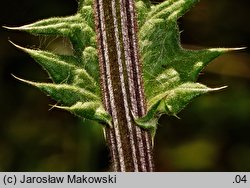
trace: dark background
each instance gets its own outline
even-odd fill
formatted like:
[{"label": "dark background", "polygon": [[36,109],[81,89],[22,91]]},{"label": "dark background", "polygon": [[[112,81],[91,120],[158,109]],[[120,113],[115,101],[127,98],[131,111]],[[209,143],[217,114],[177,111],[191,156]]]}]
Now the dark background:
[{"label": "dark background", "polygon": [[[35,37],[25,33],[6,30],[0,27],[0,171],[106,171],[108,167],[109,157],[100,125],[87,120],[81,120],[68,113],[56,109],[48,110],[54,102],[37,89],[19,82],[13,78],[11,74],[30,80],[48,81],[46,73],[26,54],[18,50],[7,41],[10,40],[24,47],[45,49],[57,52],[67,52],[69,45],[67,39],[48,37]],[[211,63],[201,74],[199,81],[212,87],[228,85],[227,89],[197,98],[184,110],[179,115],[180,119],[163,115],[160,120],[155,142],[155,158],[158,171],[250,171],[250,50],[246,49],[239,52],[235,52],[224,55]],[[182,43],[189,48],[226,47],[235,47],[250,46],[250,26],[249,21],[250,13],[249,0],[203,0],[179,21]],[[54,16],[64,16],[74,14],[77,8],[77,0],[12,0],[1,2],[0,13],[0,25],[18,26],[30,23],[42,19]]]}]

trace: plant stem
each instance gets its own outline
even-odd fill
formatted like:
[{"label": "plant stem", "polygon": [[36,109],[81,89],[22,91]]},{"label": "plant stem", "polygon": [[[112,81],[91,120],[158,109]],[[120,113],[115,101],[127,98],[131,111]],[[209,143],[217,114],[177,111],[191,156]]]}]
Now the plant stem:
[{"label": "plant stem", "polygon": [[154,167],[152,153],[152,143],[151,136],[149,132],[138,127],[134,121],[134,117],[140,117],[146,114],[146,106],[142,78],[142,72],[139,57],[137,37],[137,24],[135,12],[134,0],[95,0],[94,4],[95,20],[99,57],[100,72],[102,92],[103,102],[105,109],[109,112],[112,117],[112,127],[106,127],[105,130],[106,139],[110,149],[113,169],[113,171],[153,171]]}]

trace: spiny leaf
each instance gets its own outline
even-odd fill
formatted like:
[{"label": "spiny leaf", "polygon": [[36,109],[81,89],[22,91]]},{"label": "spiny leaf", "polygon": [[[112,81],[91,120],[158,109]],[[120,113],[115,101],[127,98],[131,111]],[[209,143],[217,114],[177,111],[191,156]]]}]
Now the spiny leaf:
[{"label": "spiny leaf", "polygon": [[93,16],[93,12],[92,3],[89,5],[90,4],[85,4],[85,6],[81,6],[83,7],[79,10],[79,12],[81,16],[88,24],[93,30],[95,29]]},{"label": "spiny leaf", "polygon": [[147,80],[145,78],[145,86],[146,84],[145,90],[148,96],[149,97],[154,96],[158,93],[162,91],[166,91],[182,83],[187,82],[193,82],[197,80],[198,75],[208,63],[218,56],[230,50],[231,49],[221,49],[217,49],[199,50],[195,51],[189,50],[180,50],[172,60],[158,61],[159,65],[154,64],[151,68],[144,67],[147,68],[148,72],[145,72],[144,76]]},{"label": "spiny leaf", "polygon": [[58,108],[63,109],[69,111],[75,115],[80,117],[84,117],[88,119],[95,120],[96,120],[102,123],[106,123],[111,126],[111,118],[109,114],[104,110],[100,101],[97,101],[93,102],[78,102],[74,105],[70,107],[55,106]]},{"label": "spiny leaf", "polygon": [[89,46],[91,47],[86,47],[83,52],[82,58],[84,63],[84,67],[85,69],[89,74],[90,75],[94,78],[96,82],[99,82],[99,66],[98,61],[97,50],[93,47]]},{"label": "spiny leaf", "polygon": [[[192,99],[202,94],[204,94],[211,91],[216,91],[224,88],[226,87],[217,88],[211,89],[213,88],[208,88],[207,86],[197,83],[192,83],[186,82],[170,90],[168,90],[164,93],[160,93],[160,94],[152,98],[149,102],[149,106],[153,106],[158,104],[158,112],[161,113],[167,113],[168,115],[172,115],[176,116],[178,112],[182,110]],[[163,101],[160,104],[159,101]],[[155,108],[156,107],[152,108],[155,109]]]},{"label": "spiny leaf", "polygon": [[35,35],[52,35],[68,37],[71,41],[73,45],[74,55],[70,56],[60,55],[45,51],[24,48],[11,42],[14,45],[18,48],[27,53],[37,61],[48,73],[54,83],[38,83],[24,80],[16,77],[17,79],[39,88],[64,106],[59,108],[64,108],[81,117],[100,121],[104,123],[110,123],[110,115],[106,112],[105,112],[101,102],[98,68],[98,62],[94,29],[94,25],[92,4],[92,0],[79,0],[79,6],[78,13],[72,16],[45,19],[31,24],[19,27],[7,27],[8,29],[25,31]]},{"label": "spiny leaf", "polygon": [[81,88],[70,85],[65,84],[41,83],[33,82],[21,79],[15,76],[13,76],[17,79],[21,81],[34,86],[40,89],[47,94],[60,103],[67,106],[52,106],[57,108],[66,110],[80,117],[85,118],[92,120],[95,120],[101,123],[107,124],[111,127],[111,118],[109,114],[105,111],[102,105],[102,103],[99,96],[93,93],[88,91]]},{"label": "spiny leaf", "polygon": [[139,36],[140,47],[143,65],[143,76],[147,101],[148,111],[146,116],[139,119],[137,121],[140,126],[150,126],[156,128],[156,124],[148,123],[153,122],[162,114],[166,114],[175,116],[194,98],[210,91],[215,91],[222,88],[212,89],[198,83],[193,83],[196,81],[199,74],[209,62],[220,55],[233,49],[219,48],[215,49],[195,50],[188,50],[181,48],[179,32],[177,25],[177,19],[180,17],[194,5],[199,0],[169,0],[152,7],[147,14],[145,23],[140,27]]},{"label": "spiny leaf", "polygon": [[84,6],[92,6],[93,4],[93,0],[79,0],[79,1],[84,3]]},{"label": "spiny leaf", "polygon": [[[209,62],[220,55],[233,49],[220,48],[200,50],[189,50],[181,48],[179,30],[177,24],[177,19],[190,9],[199,0],[168,0],[156,5],[151,5],[150,0],[136,0],[136,5],[139,28],[138,36],[141,56],[141,61],[143,64],[143,77],[148,110],[147,114],[143,117],[135,120],[138,125],[144,128],[150,128],[154,135],[158,118],[163,114],[176,116],[192,99],[200,95],[208,92],[217,90],[222,88],[212,89],[204,85],[195,82],[199,74]],[[103,122],[110,124],[111,119],[109,115],[102,106],[100,92],[98,59],[96,45],[96,35],[94,31],[93,5],[93,0],[79,0],[79,6],[78,11],[75,15],[61,18],[51,18],[39,21],[35,23],[20,27],[10,28],[25,31],[37,35],[55,35],[68,37],[73,44],[74,56],[63,56],[39,50],[32,50],[16,46],[31,55],[49,74],[54,83],[38,83],[22,80],[27,83],[36,86],[64,105],[57,108],[59,108],[67,110],[78,116],[87,118]]]},{"label": "spiny leaf", "polygon": [[14,77],[17,79],[21,81],[34,86],[38,88],[49,95],[50,96],[57,101],[67,106],[71,106],[75,104],[79,101],[85,102],[90,101],[100,101],[100,97],[91,92],[81,88],[75,86],[64,84],[43,83],[33,82],[18,78],[19,77]]},{"label": "spiny leaf", "polygon": [[75,59],[68,59],[66,60],[62,57],[64,56],[57,55],[49,52],[38,50],[34,50],[22,47],[12,43],[14,46],[29,54],[32,57],[46,70],[47,70],[52,80],[56,83],[61,83],[65,81],[69,76],[73,70],[74,69],[74,65]]},{"label": "spiny leaf", "polygon": [[7,27],[8,29],[24,31],[28,32],[35,35],[52,35],[68,37],[71,41],[73,45],[75,52],[79,54],[87,46],[95,46],[95,41],[94,36],[95,34],[93,29],[85,22],[80,14],[75,14],[77,15],[66,17],[58,17],[46,19],[30,24],[24,26],[18,27]]},{"label": "spiny leaf", "polygon": [[160,18],[167,19],[177,19],[182,16],[183,16],[186,11],[187,11],[199,1],[200,0],[167,0],[158,5],[153,7],[151,11],[149,12],[148,17],[150,19],[156,19]]},{"label": "spiny leaf", "polygon": [[135,5],[137,10],[137,14],[138,24],[140,28],[144,23],[146,19],[147,14],[150,8],[150,6],[148,5],[150,5],[148,1],[146,2],[141,0],[137,0]]},{"label": "spiny leaf", "polygon": [[47,71],[53,81],[54,82],[58,84],[66,83],[71,85],[71,84],[91,91],[96,93],[99,94],[99,87],[98,85],[92,77],[87,73],[83,67],[79,62],[74,56],[70,56],[58,55],[48,52],[39,50],[34,50],[21,47],[11,42],[14,45],[18,48],[29,54],[32,57]]}]

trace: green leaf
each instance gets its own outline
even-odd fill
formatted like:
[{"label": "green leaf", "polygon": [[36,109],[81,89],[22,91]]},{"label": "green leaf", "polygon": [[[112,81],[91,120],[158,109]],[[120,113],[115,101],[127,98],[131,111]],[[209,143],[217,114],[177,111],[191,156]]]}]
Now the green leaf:
[{"label": "green leaf", "polygon": [[13,76],[17,79],[28,84],[29,84],[38,88],[49,95],[50,96],[57,101],[67,106],[71,106],[75,104],[79,101],[85,102],[88,101],[100,101],[100,97],[93,93],[82,88],[66,84],[43,83],[29,81]]},{"label": "green leaf", "polygon": [[100,102],[94,101],[96,102],[88,102],[82,103],[84,102],[78,102],[74,105],[70,107],[55,106],[58,108],[63,109],[69,111],[75,115],[80,117],[84,117],[88,119],[95,120],[99,121],[99,122],[108,124],[109,126],[113,125],[111,123],[111,118],[109,114],[105,111]]},{"label": "green leaf", "polygon": [[[90,76],[84,68],[84,66],[80,64],[78,60],[73,56],[71,56],[59,55],[44,51],[38,50],[34,50],[21,47],[13,43],[12,44],[14,45],[18,48],[27,53],[37,61],[48,73],[50,77],[56,84],[60,84],[65,83],[83,88],[90,91],[95,92],[99,95],[99,86],[96,82],[93,77]],[[85,61],[88,62],[88,60]]]},{"label": "green leaf", "polygon": [[33,82],[25,80],[19,78],[14,76],[17,79],[21,81],[34,86],[46,93],[64,106],[52,106],[54,107],[65,110],[69,111],[74,114],[80,117],[98,121],[98,122],[102,123],[107,124],[111,127],[111,117],[104,109],[102,105],[102,103],[99,96],[94,93],[88,91],[78,87],[70,85],[64,84],[42,83]]},{"label": "green leaf", "polygon": [[27,53],[39,63],[48,73],[53,83],[41,83],[28,81],[15,77],[19,80],[34,86],[40,89],[64,106],[57,107],[69,111],[78,116],[98,121],[106,124],[110,124],[111,118],[109,114],[104,109],[102,105],[101,98],[99,80],[99,72],[98,59],[96,47],[96,36],[94,30],[94,24],[92,4],[92,0],[79,0],[79,6],[78,13],[72,16],[45,19],[31,24],[19,27],[5,27],[9,29],[25,31],[35,35],[53,35],[67,37],[69,38],[73,45],[74,54],[70,56],[62,55],[40,50],[35,50],[21,47],[11,42],[14,46]]},{"label": "green leaf", "polygon": [[148,14],[148,18],[151,19],[156,19],[161,18],[170,20],[173,19],[177,19],[185,14],[186,10],[187,11],[198,2],[200,1],[198,0],[168,0],[161,3],[156,6],[154,6]]},{"label": "green leaf", "polygon": [[[218,88],[212,89],[202,84],[196,82],[199,73],[215,58],[224,53],[234,49],[219,48],[199,50],[182,49],[180,42],[180,34],[177,23],[177,19],[184,15],[188,10],[196,4],[199,0],[168,0],[156,5],[152,5],[149,0],[136,0],[136,6],[139,29],[138,35],[143,71],[143,79],[148,111],[144,117],[139,118],[135,118],[135,122],[140,126],[147,129],[151,129],[153,135],[155,134],[158,118],[163,114],[175,116],[193,99],[198,96],[209,92],[218,90],[223,88]],[[20,27],[9,28],[28,32],[35,35],[52,35],[68,37],[73,45],[74,54],[71,56],[60,55],[45,51],[29,49],[14,45],[27,53],[35,59],[48,73],[54,83],[37,83],[18,79],[39,88],[64,106],[55,106],[61,109],[67,110],[76,115],[81,117],[99,121],[107,124],[111,124],[111,117],[104,109],[101,100],[99,77],[98,54],[96,44],[96,37],[94,24],[93,7],[93,0],[79,0],[79,6],[78,11],[75,15],[66,17],[59,17],[46,19],[27,25]]]},{"label": "green leaf", "polygon": [[96,48],[89,46],[91,47],[87,47],[84,49],[82,58],[84,63],[84,67],[85,69],[89,74],[90,75],[94,78],[96,82],[99,82],[99,68],[98,57]]},{"label": "green leaf", "polygon": [[93,14],[92,1],[90,5],[87,1],[86,1],[84,6],[80,6],[83,7],[78,11],[83,19],[84,19],[93,30],[95,30],[94,20],[93,18],[94,16]]},{"label": "green leaf", "polygon": [[81,54],[83,50],[86,46],[96,46],[95,35],[94,31],[83,18],[80,14],[75,14],[77,15],[66,17],[58,17],[46,19],[30,24],[24,26],[18,27],[7,27],[8,29],[24,31],[28,32],[35,35],[48,35],[61,36],[68,37],[72,43],[76,54]]},{"label": "green leaf", "polygon": [[169,0],[151,7],[146,16],[144,24],[141,27],[139,31],[139,40],[141,53],[141,57],[143,64],[143,75],[148,111],[145,116],[136,120],[141,127],[156,128],[156,124],[151,123],[159,118],[161,114],[176,116],[191,100],[200,95],[211,91],[215,91],[222,88],[211,89],[204,85],[195,82],[200,72],[205,68],[207,64],[220,55],[233,49],[219,48],[215,49],[195,50],[191,50],[183,49],[180,44],[180,34],[177,24],[177,19],[190,9],[198,0]]},{"label": "green leaf", "polygon": [[[225,87],[218,88],[212,89],[207,87],[207,86],[197,83],[190,83],[186,82],[186,83],[178,85],[170,90],[160,93],[156,96],[151,98],[151,99],[148,104],[155,107],[149,109],[156,111],[156,109],[155,105],[159,104],[158,105],[158,113],[167,113],[168,115],[172,115],[176,116],[178,112],[179,112],[194,98],[202,94],[204,94],[208,92],[213,91],[219,90],[225,88]],[[160,100],[163,103],[159,103]]]},{"label": "green leaf", "polygon": [[137,10],[137,14],[138,24],[140,28],[144,23],[145,23],[147,14],[150,9],[150,2],[148,1],[138,0],[139,1],[136,1],[135,5]]}]

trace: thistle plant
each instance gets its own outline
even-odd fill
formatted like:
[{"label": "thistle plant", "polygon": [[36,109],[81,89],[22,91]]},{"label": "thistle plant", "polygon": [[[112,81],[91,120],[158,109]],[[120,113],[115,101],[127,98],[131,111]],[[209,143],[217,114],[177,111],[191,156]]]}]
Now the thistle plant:
[{"label": "thistle plant", "polygon": [[168,0],[153,6],[149,0],[79,0],[79,7],[77,12],[74,16],[50,18],[20,27],[7,27],[11,29],[25,31],[35,35],[50,35],[68,37],[73,47],[73,55],[61,55],[46,51],[24,48],[13,43],[16,47],[27,53],[37,61],[48,73],[53,83],[39,83],[16,78],[28,84],[35,86],[53,98],[58,103],[54,107],[68,111],[81,118],[85,118],[97,121],[102,125],[110,151],[113,171],[154,171],[153,151],[153,141],[157,127],[157,122],[162,113],[171,116],[176,116],[194,97],[224,88],[211,88],[196,82],[199,73],[214,59],[222,54],[235,49],[218,48],[199,50],[182,49],[180,42],[180,36],[177,24],[177,20],[199,1],[197,0]]}]

